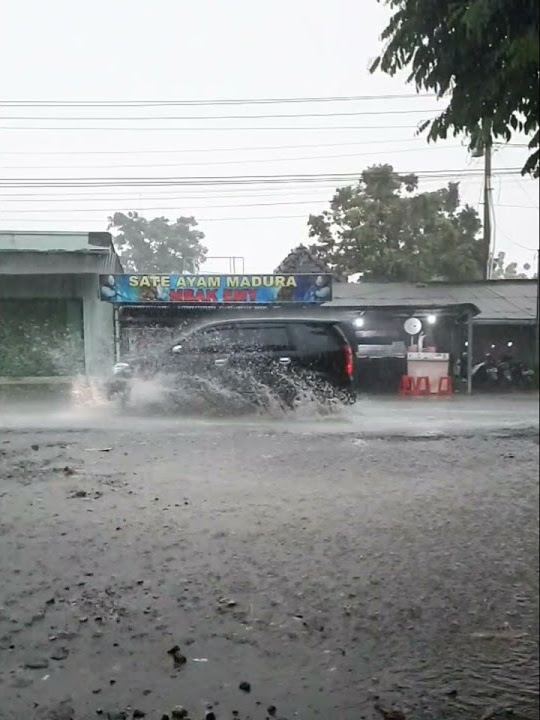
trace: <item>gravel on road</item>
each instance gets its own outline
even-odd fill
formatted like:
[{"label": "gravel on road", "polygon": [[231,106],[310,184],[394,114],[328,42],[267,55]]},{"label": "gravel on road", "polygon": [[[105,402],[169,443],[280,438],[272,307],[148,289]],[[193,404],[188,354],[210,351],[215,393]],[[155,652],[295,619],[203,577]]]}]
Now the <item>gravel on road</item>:
[{"label": "gravel on road", "polygon": [[441,437],[366,437],[353,433],[276,432],[253,424],[182,425],[182,429],[118,423],[103,428],[4,429],[0,441],[0,720],[181,717],[229,719],[372,720],[379,717],[425,720],[538,717],[538,440],[535,433]]}]

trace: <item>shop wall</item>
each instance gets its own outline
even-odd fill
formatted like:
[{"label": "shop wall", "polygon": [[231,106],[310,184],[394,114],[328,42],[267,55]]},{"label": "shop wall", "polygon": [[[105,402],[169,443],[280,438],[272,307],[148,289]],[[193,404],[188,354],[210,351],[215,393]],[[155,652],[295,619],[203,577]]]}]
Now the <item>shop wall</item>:
[{"label": "shop wall", "polygon": [[21,275],[11,276],[1,275],[0,280],[0,373],[13,377],[98,375],[107,370],[113,360],[113,309],[98,300],[96,275]]},{"label": "shop wall", "polygon": [[84,334],[86,365],[86,374],[91,377],[99,377],[110,373],[114,360],[114,310],[108,303],[102,302],[99,298],[99,284],[97,275],[80,276],[79,285],[84,297]]}]

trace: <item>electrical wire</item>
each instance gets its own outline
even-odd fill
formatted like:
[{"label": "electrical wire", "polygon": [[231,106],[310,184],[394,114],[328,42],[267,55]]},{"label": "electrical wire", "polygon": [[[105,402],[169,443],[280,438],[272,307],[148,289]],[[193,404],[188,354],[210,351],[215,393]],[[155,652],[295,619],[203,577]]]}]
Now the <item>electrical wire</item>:
[{"label": "electrical wire", "polygon": [[381,139],[362,141],[352,141],[332,143],[319,143],[284,145],[246,146],[202,148],[189,148],[175,150],[169,149],[145,150],[136,149],[130,150],[115,150],[57,151],[16,151],[2,150],[2,155],[100,155],[104,154],[109,155],[163,154],[208,153],[255,151],[269,151],[287,149],[351,146],[413,142],[423,142],[416,138],[406,137],[408,138]]},{"label": "electrical wire", "polygon": [[365,126],[338,125],[322,127],[312,126],[260,126],[230,127],[225,126],[211,127],[192,126],[188,127],[154,127],[88,126],[57,126],[53,127],[43,126],[0,126],[0,130],[41,131],[144,131],[187,131],[191,132],[202,131],[238,131],[242,132],[249,131],[307,131],[311,130],[322,131],[349,130],[373,130],[418,129],[419,125],[387,125]]},{"label": "electrical wire", "polygon": [[[116,187],[95,188],[107,193],[104,197],[97,197],[92,189],[81,188],[75,191],[55,188],[51,188],[52,192],[44,192],[45,188],[29,188],[27,192],[13,192],[14,188],[3,189],[2,197],[6,200],[13,198],[23,198],[22,202],[27,202],[31,200],[35,202],[62,202],[66,198],[72,198],[70,202],[81,200],[83,202],[94,199],[107,201],[112,200],[126,200],[141,201],[142,194],[137,186],[120,190],[124,195],[115,194]],[[305,194],[307,190],[301,181],[297,183],[291,181],[290,183],[269,187],[254,185],[238,188],[233,185],[219,188],[220,195],[209,195],[207,190],[187,187],[182,189],[182,198],[178,197],[178,190],[166,187],[144,192],[144,199],[175,199],[219,198],[234,197],[235,193],[242,192],[235,197],[243,197],[247,195],[272,192],[270,197],[300,193]],[[309,189],[336,189],[335,181],[322,178],[309,183]],[[458,172],[452,172],[448,177],[463,184],[475,181],[479,175],[475,175],[467,179],[466,175]],[[423,177],[421,183],[441,182],[441,177]],[[500,180],[513,179],[506,175]],[[17,189],[25,190],[24,185]]]},{"label": "electrical wire", "polygon": [[[68,165],[0,165],[0,170],[11,169],[31,170],[70,169],[100,169],[109,168],[113,169],[175,167],[201,167],[240,164],[292,162],[297,161],[310,161],[326,159],[368,157],[381,155],[381,151],[363,153],[348,153],[310,156],[259,158],[253,159],[231,160],[203,162],[183,162],[148,164],[134,164]],[[453,149],[462,147],[458,145],[446,146],[440,145],[427,148],[414,148],[392,149],[392,153],[422,152],[426,149],[432,150]]]},{"label": "electrical wire", "polygon": [[[238,204],[200,205],[189,206],[189,210],[212,209],[241,208],[248,207],[260,207],[290,205],[307,205],[317,203],[328,203],[328,198],[323,198],[319,199],[311,199],[300,201],[291,201],[269,202]],[[50,209],[46,208],[44,209],[30,209],[32,210],[21,209],[17,210],[21,214],[30,214],[53,213],[63,212],[63,210]],[[174,210],[179,210],[177,205],[171,206],[161,205],[152,207],[139,207],[139,211]],[[74,213],[79,212],[110,212],[110,208],[70,208],[70,212]]]},{"label": "electrical wire", "polygon": [[[362,172],[350,173],[262,175],[167,177],[90,178],[86,177],[42,178],[6,178],[0,179],[0,187],[7,188],[58,188],[67,187],[71,188],[80,187],[131,187],[192,186],[274,184],[299,183],[312,183],[324,179],[328,181],[345,182],[358,181]],[[394,177],[401,177],[408,174],[415,175],[419,178],[434,178],[438,179],[453,178],[458,174],[462,177],[472,177],[480,175],[481,171],[474,171],[439,170],[435,171],[410,171],[401,173],[395,172]],[[520,172],[520,168],[502,168],[497,171],[497,175],[512,175]]]},{"label": "electrical wire", "polygon": [[[251,221],[255,220],[266,221],[287,219],[296,218],[296,219],[303,218],[307,220],[306,213],[302,214],[283,215],[261,216],[231,217],[197,218],[197,223],[203,222],[242,221]],[[56,219],[40,219],[39,223],[62,223],[66,222],[73,223],[83,223],[87,224],[91,223],[98,224],[106,228],[108,221],[93,219]],[[26,222],[35,223],[36,220],[26,218],[18,219],[11,218],[6,221],[19,223]]]},{"label": "electrical wire", "polygon": [[207,115],[201,116],[194,115],[180,116],[107,116],[94,117],[90,116],[26,116],[2,115],[2,120],[33,121],[39,120],[58,121],[152,121],[195,120],[199,121],[212,120],[242,120],[265,119],[285,119],[331,117],[346,117],[415,114],[438,113],[439,109],[430,109],[370,111],[355,111],[320,113],[275,114],[245,115],[219,115],[211,116]]},{"label": "electrical wire", "polygon": [[68,101],[62,100],[10,100],[6,99],[0,100],[0,107],[139,107],[200,106],[245,105],[273,104],[346,102],[415,99],[431,97],[437,97],[432,93],[419,93],[413,94],[356,95],[334,96],[292,97],[270,98],[232,98],[201,100],[156,100],[152,99],[138,100],[72,100]]}]

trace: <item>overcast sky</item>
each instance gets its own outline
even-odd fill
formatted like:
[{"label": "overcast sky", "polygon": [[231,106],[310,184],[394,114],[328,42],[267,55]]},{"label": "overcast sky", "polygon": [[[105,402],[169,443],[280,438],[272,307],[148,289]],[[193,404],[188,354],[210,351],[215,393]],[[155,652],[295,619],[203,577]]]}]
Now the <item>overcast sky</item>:
[{"label": "overcast sky", "polygon": [[[215,177],[217,185],[43,189],[39,188],[0,189],[0,228],[6,230],[105,230],[110,213],[134,209],[147,216],[196,215],[205,234],[210,256],[243,256],[246,272],[271,272],[292,247],[307,241],[306,219],[310,212],[321,212],[330,198],[336,182],[321,181],[308,184],[223,185],[224,176],[358,173],[372,163],[390,162],[398,171],[444,171],[444,179],[425,178],[420,189],[433,189],[452,179],[460,180],[463,199],[481,211],[482,187],[480,159],[471,159],[459,138],[435,145],[415,136],[415,125],[436,110],[436,101],[430,97],[388,98],[415,93],[402,79],[369,74],[368,65],[381,48],[379,38],[389,11],[374,0],[151,0],[46,0],[3,0],[0,4],[0,98],[4,100],[52,101],[195,100],[364,96],[362,100],[345,102],[141,107],[2,107],[0,122],[0,177],[5,178],[128,178]],[[498,170],[521,167],[528,153],[524,147],[499,148],[494,156],[497,249],[520,262],[533,263],[538,242],[538,183],[515,174],[498,174]],[[209,259],[203,270],[210,272],[230,271],[229,262]],[[256,118],[252,115],[303,115],[291,118]],[[310,113],[359,113],[306,118]],[[241,118],[211,119],[231,114]]]}]

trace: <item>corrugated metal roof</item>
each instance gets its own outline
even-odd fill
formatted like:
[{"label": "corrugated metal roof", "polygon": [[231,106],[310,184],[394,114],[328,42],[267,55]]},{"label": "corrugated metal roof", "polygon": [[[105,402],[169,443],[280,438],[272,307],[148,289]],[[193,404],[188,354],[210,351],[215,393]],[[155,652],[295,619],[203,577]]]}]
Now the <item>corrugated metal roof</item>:
[{"label": "corrugated metal roof", "polygon": [[97,248],[89,246],[89,236],[87,232],[45,232],[23,231],[2,231],[0,234],[0,251],[19,252],[49,252],[53,251],[70,252],[77,252],[95,250]]},{"label": "corrugated metal roof", "polygon": [[36,274],[41,272],[50,273],[85,273],[94,272],[100,274],[124,272],[120,260],[116,252],[110,233],[80,232],[4,231],[0,231],[0,274]]},{"label": "corrugated metal roof", "polygon": [[516,322],[530,323],[536,321],[537,293],[537,280],[498,280],[492,281],[454,284],[438,282],[424,284],[400,283],[333,283],[333,301],[327,305],[339,307],[351,307],[364,305],[386,307],[399,305],[408,306],[449,306],[455,304],[471,303],[479,308],[480,314],[476,322]]},{"label": "corrugated metal roof", "polygon": [[112,236],[108,231],[99,232],[93,231],[88,232],[40,231],[11,231],[1,230],[0,235],[0,251],[19,252],[76,252],[99,251],[103,252],[114,251]]}]

